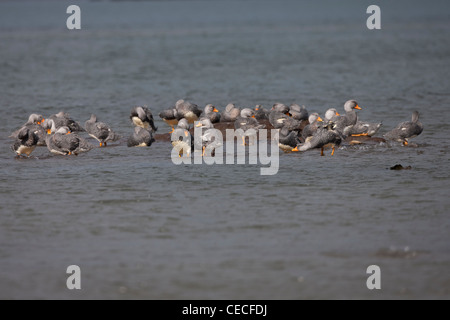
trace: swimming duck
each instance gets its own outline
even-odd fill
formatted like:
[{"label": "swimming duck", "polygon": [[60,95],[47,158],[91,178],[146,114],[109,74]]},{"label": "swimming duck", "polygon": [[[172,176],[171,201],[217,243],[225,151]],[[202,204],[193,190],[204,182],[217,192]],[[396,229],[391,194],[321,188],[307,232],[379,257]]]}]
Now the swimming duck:
[{"label": "swimming duck", "polygon": [[222,122],[235,122],[240,115],[241,111],[241,109],[236,107],[235,104],[231,103],[227,105],[224,112],[223,111],[222,116],[221,118]]},{"label": "swimming duck", "polygon": [[156,132],[158,128],[154,126],[154,119],[151,111],[145,106],[138,106],[133,108],[131,112],[130,119],[132,121],[135,126],[140,127],[145,129],[149,129],[152,133]]},{"label": "swimming duck", "polygon": [[[316,149],[321,148],[321,155],[324,156],[324,148],[331,145],[332,151],[332,156],[334,155],[336,147],[340,145],[343,139],[342,135],[337,131],[336,124],[330,121],[326,126],[320,127],[318,129],[311,138],[298,148],[298,151],[306,151],[312,149]],[[295,148],[293,151],[297,151]]]},{"label": "swimming duck", "polygon": [[175,106],[178,112],[178,119],[182,119],[183,118],[187,119],[190,124],[192,124],[198,120],[202,112],[198,107],[198,106],[187,101],[183,100],[178,100]]},{"label": "swimming duck", "polygon": [[404,122],[400,123],[397,127],[384,135],[385,139],[392,140],[402,142],[406,147],[409,143],[409,140],[416,137],[422,133],[424,128],[423,124],[419,121],[420,115],[418,111],[413,111],[412,118],[411,122]]},{"label": "swimming duck", "polygon": [[120,139],[120,136],[113,132],[110,127],[106,124],[102,122],[97,122],[97,116],[92,113],[90,120],[86,121],[85,128],[88,134],[95,139],[100,143],[100,147],[107,146],[107,143],[110,141],[114,142]]},{"label": "swimming duck", "polygon": [[12,146],[12,150],[16,153],[18,157],[25,155],[29,157],[36,147],[38,142],[38,138],[34,131],[26,127],[24,127],[17,133],[17,138],[15,142]]},{"label": "swimming duck", "polygon": [[150,147],[155,141],[155,140],[151,131],[150,130],[139,127],[135,127],[133,135],[129,137],[127,144],[128,147]]},{"label": "swimming duck", "polygon": [[47,136],[46,141],[48,150],[53,154],[62,155],[77,155],[83,152],[87,152],[93,149],[93,146],[89,144],[86,140],[80,137],[76,134],[70,133],[69,127],[62,127],[57,130],[55,134]]},{"label": "swimming duck", "polygon": [[213,124],[215,123],[219,123],[221,119],[221,114],[220,114],[218,109],[217,109],[211,104],[209,104],[205,106],[205,107],[202,118],[206,118],[210,120]]},{"label": "swimming duck", "polygon": [[305,106],[300,106],[297,104],[292,104],[289,108],[289,113],[293,119],[300,121],[304,121],[308,120],[309,116],[308,110],[307,110]]}]

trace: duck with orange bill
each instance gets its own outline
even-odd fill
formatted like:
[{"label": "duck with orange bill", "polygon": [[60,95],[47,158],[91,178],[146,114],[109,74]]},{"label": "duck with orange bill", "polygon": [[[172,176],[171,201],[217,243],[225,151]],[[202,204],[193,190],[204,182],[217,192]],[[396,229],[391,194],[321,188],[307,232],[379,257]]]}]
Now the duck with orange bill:
[{"label": "duck with orange bill", "polygon": [[287,127],[283,127],[280,131],[279,136],[279,148],[283,151],[287,153],[295,151],[298,151],[298,146],[301,145],[301,142],[296,131],[290,131]]},{"label": "duck with orange bill", "polygon": [[20,140],[18,135],[22,130],[22,129],[26,128],[32,131],[36,136],[38,140],[37,142],[37,146],[43,146],[47,145],[45,143],[46,133],[42,125],[43,125],[45,119],[44,119],[42,115],[35,114],[31,114],[29,117],[28,121],[19,129],[12,133],[9,137],[15,140]]},{"label": "duck with orange bill", "polygon": [[202,118],[206,118],[210,120],[213,124],[218,123],[219,123],[221,119],[221,115],[219,111],[214,105],[210,104],[206,105],[203,113]]},{"label": "duck with orange bill", "polygon": [[308,122],[309,120],[309,125],[308,125],[303,129],[302,134],[303,141],[306,141],[314,135],[319,128],[320,124],[323,120],[318,113],[312,113],[309,117]]},{"label": "duck with orange bill", "polygon": [[280,129],[286,127],[291,131],[301,131],[303,126],[302,121],[299,121],[291,117],[289,113],[289,109],[285,104],[278,103],[273,106],[271,113],[269,115],[269,121],[272,126],[276,129]]},{"label": "duck with orange bill", "polygon": [[321,149],[321,155],[324,156],[324,152],[325,148],[332,148],[332,152],[331,155],[333,156],[337,147],[339,147],[343,140],[341,133],[337,130],[335,122],[330,121],[325,125],[318,128],[318,129],[311,138],[307,140],[304,144],[293,150],[294,151],[307,151],[313,149]]},{"label": "duck with orange bill", "polygon": [[292,104],[289,108],[289,112],[290,116],[296,120],[300,121],[304,121],[308,120],[309,116],[309,113],[305,106],[300,106],[297,104]]},{"label": "duck with orange bill", "polygon": [[344,108],[346,114],[340,116],[334,121],[336,130],[341,133],[341,135],[345,137],[349,136],[349,134],[354,125],[356,124],[357,120],[357,115],[355,111],[356,110],[362,110],[362,109],[355,100],[350,100],[345,103]]}]

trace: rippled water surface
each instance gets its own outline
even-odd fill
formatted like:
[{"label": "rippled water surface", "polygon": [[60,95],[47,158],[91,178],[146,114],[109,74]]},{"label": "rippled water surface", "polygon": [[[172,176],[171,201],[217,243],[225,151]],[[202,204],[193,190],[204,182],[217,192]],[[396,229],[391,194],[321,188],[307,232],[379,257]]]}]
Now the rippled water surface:
[{"label": "rippled water surface", "polygon": [[[0,1],[0,217],[0,298],[126,298],[174,299],[178,298],[235,299],[450,298],[450,248],[449,185],[450,25],[448,1],[379,1],[382,12],[382,31],[368,31],[366,25],[368,1],[179,1],[157,2],[82,2],[82,30],[69,32],[65,27],[67,1]],[[417,148],[395,145],[343,146],[334,157],[321,157],[318,151],[280,156],[280,172],[274,176],[259,176],[259,166],[174,166],[170,160],[171,145],[160,141],[148,149],[129,149],[122,143],[75,157],[50,157],[46,148],[37,148],[32,159],[15,160],[8,135],[26,121],[29,114],[35,112],[48,116],[64,109],[83,124],[93,112],[126,138],[133,131],[128,118],[132,105],[147,104],[156,113],[185,97],[202,106],[211,102],[222,109],[231,100],[241,106],[270,105],[276,102],[305,104],[310,111],[323,112],[331,106],[340,108],[351,97],[362,105],[361,118],[385,123],[380,134],[409,118],[414,109],[421,111],[425,132],[415,140]],[[66,267],[75,263],[82,268],[82,292],[66,290]],[[382,291],[373,292],[366,289],[366,267],[376,264],[382,269]],[[396,163],[413,168],[407,171],[388,171]],[[158,119],[159,133],[170,131]]]}]

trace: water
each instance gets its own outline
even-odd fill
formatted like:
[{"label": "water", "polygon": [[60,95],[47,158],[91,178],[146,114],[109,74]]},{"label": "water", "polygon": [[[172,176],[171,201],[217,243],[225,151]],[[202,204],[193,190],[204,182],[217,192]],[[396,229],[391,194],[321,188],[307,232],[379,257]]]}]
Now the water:
[{"label": "water", "polygon": [[[82,9],[82,31],[69,32],[65,27],[67,1],[0,1],[0,76],[2,123],[0,130],[0,299],[36,298],[181,299],[307,299],[450,298],[449,145],[449,103],[450,30],[448,1],[379,1],[382,12],[382,31],[368,31],[365,26],[367,1],[270,1],[79,2]],[[258,166],[174,166],[170,159],[171,144],[158,142],[149,149],[130,150],[123,145],[93,151],[78,157],[50,157],[45,147],[36,150],[31,160],[15,160],[7,136],[24,122],[32,111],[48,116],[64,109],[83,124],[93,112],[125,137],[133,132],[128,117],[132,105],[147,104],[156,113],[184,97],[202,105],[213,103],[222,108],[231,100],[244,107],[277,102],[306,104],[310,111],[324,112],[330,106],[340,107],[350,98],[356,98],[364,109],[361,118],[385,123],[381,134],[401,121],[407,120],[414,109],[421,110],[425,131],[416,141],[418,148],[391,146],[344,147],[333,157],[320,157],[318,152],[282,155],[279,174],[271,177],[260,177]],[[82,292],[66,290],[66,267],[75,263],[82,268]],[[373,292],[366,289],[366,268],[374,263],[382,269],[382,291]],[[409,171],[386,170],[397,163],[414,167]],[[158,120],[160,132],[170,131]]]}]

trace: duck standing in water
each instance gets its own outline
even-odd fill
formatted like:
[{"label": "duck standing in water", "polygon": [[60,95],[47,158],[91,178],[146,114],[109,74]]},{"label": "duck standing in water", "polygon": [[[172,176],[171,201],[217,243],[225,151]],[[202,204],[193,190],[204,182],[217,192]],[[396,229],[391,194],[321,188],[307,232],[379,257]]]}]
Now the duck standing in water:
[{"label": "duck standing in water", "polygon": [[[330,145],[332,149],[332,157],[335,153],[336,147],[339,147],[342,142],[343,138],[339,131],[337,131],[335,123],[329,122],[326,126],[320,127],[314,134],[311,138],[298,148],[298,151],[305,151],[313,149],[321,149],[321,156],[324,156],[324,149]],[[296,149],[292,151],[297,151]]]},{"label": "duck standing in water", "polygon": [[26,127],[23,127],[17,134],[17,138],[15,142],[12,146],[12,150],[16,153],[18,157],[25,155],[29,157],[36,147],[38,142],[38,138],[36,134],[30,129]]},{"label": "duck standing in water", "polygon": [[100,147],[107,146],[107,143],[110,141],[114,142],[120,139],[120,136],[113,132],[110,127],[106,124],[102,122],[97,122],[97,118],[96,115],[92,114],[90,120],[86,121],[85,128],[88,134],[95,139],[100,143]]},{"label": "duck standing in water", "polygon": [[409,144],[409,140],[418,136],[422,133],[424,128],[423,124],[419,121],[420,115],[418,111],[414,111],[412,115],[412,120],[409,122],[404,122],[400,123],[397,127],[384,135],[387,140],[391,140],[401,142],[406,146]]},{"label": "duck standing in water", "polygon": [[135,126],[151,130],[152,133],[156,132],[158,128],[154,126],[154,119],[151,111],[145,106],[137,106],[132,109],[130,116],[130,120],[132,121]]},{"label": "duck standing in water", "polygon": [[341,133],[341,135],[345,137],[349,136],[350,131],[357,122],[357,115],[355,111],[356,110],[362,110],[361,108],[355,100],[350,100],[345,103],[344,108],[344,109],[346,113],[347,114],[339,116],[335,121],[335,127],[337,131]]},{"label": "duck standing in water", "polygon": [[48,150],[53,154],[60,155],[77,155],[83,152],[87,152],[93,149],[93,146],[89,144],[86,140],[80,137],[76,134],[72,134],[67,127],[61,127],[53,134],[47,136],[46,141]]},{"label": "duck standing in water", "polygon": [[22,130],[22,129],[26,128],[32,131],[36,136],[38,140],[37,145],[38,146],[45,146],[46,144],[45,145],[46,132],[43,127],[43,124],[45,120],[42,115],[32,114],[29,117],[28,121],[19,129],[12,133],[9,137],[15,140],[19,139],[18,135]]},{"label": "duck standing in water", "polygon": [[169,125],[172,129],[171,133],[175,130],[175,126],[177,125],[179,121],[178,111],[174,106],[173,108],[167,109],[163,111],[159,114],[159,116],[165,123]]},{"label": "duck standing in water", "polygon": [[192,124],[200,119],[199,118],[202,112],[198,107],[198,106],[194,104],[184,100],[178,100],[175,106],[178,112],[178,118],[180,119],[184,118],[191,124]]},{"label": "duck standing in water", "polygon": [[139,127],[135,127],[133,135],[128,139],[127,146],[130,147],[150,147],[155,141],[155,140],[151,131],[150,130]]},{"label": "duck standing in water", "polygon": [[58,129],[62,127],[66,127],[72,132],[83,132],[85,131],[81,125],[70,117],[70,115],[62,111],[57,114],[50,116],[50,119],[54,121],[57,130]]},{"label": "duck standing in water", "polygon": [[186,157],[190,157],[192,152],[194,149],[194,142],[191,134],[190,133],[190,127],[189,122],[185,119],[181,119],[178,123],[177,127],[172,134],[171,141],[172,141],[172,145],[178,153],[179,157],[182,157],[184,153],[184,149],[186,152]]}]

